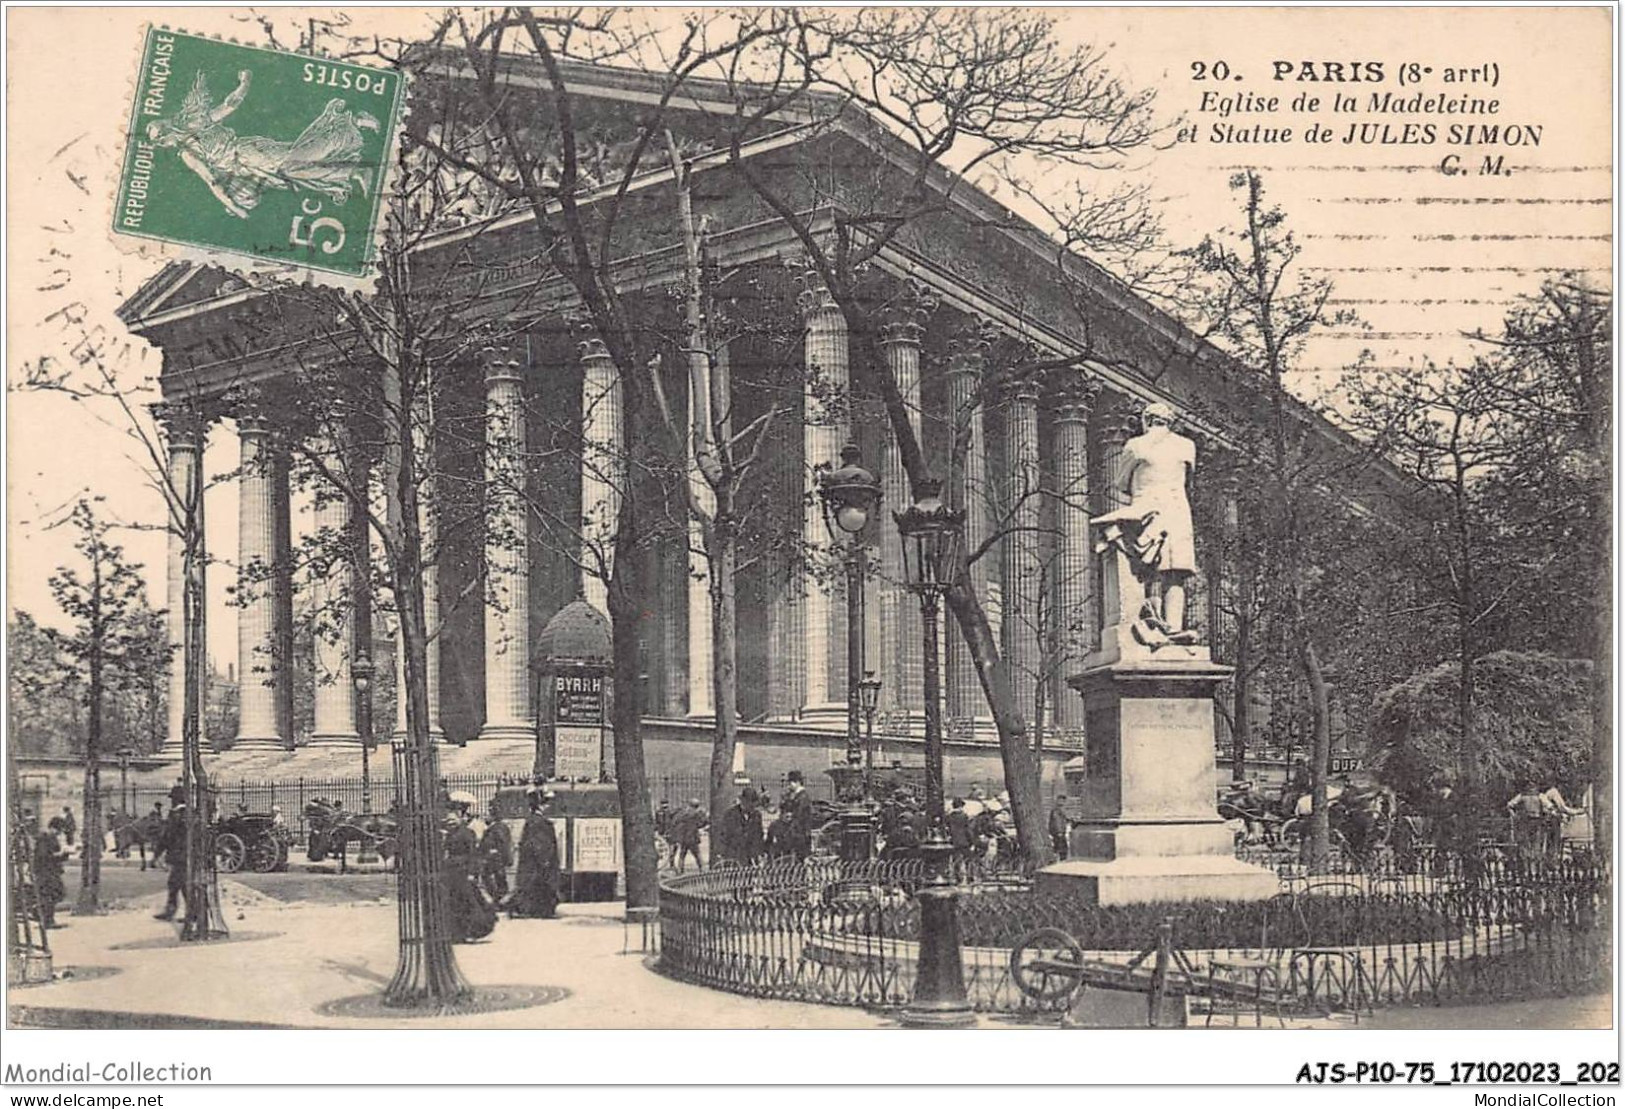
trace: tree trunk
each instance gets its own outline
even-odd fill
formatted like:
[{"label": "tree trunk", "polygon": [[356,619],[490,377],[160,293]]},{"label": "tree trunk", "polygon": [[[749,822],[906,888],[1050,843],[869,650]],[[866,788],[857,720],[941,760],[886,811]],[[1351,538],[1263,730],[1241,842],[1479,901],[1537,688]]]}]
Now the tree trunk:
[{"label": "tree trunk", "polygon": [[74,910],[76,914],[100,914],[99,890],[102,837],[102,814],[99,767],[102,744],[104,665],[104,647],[108,629],[103,626],[101,595],[103,585],[99,555],[93,554],[90,639],[88,724],[84,774],[84,791],[81,827],[81,885]]},{"label": "tree trunk", "polygon": [[730,519],[719,510],[714,526],[708,529],[709,594],[711,605],[715,729],[710,763],[709,796],[711,826],[714,830],[732,803],[732,771],[738,732],[737,690],[737,617],[736,590],[737,548]]},{"label": "tree trunk", "polygon": [[385,458],[388,528],[392,535],[390,566],[400,630],[403,686],[396,694],[406,699],[407,735],[395,762],[397,789],[404,801],[397,867],[397,896],[400,928],[396,971],[384,991],[384,1004],[397,1007],[445,1007],[466,999],[472,991],[456,964],[439,824],[443,816],[438,770],[429,730],[429,713],[426,621],[418,489],[418,446],[412,425],[413,385],[396,359],[385,361],[384,405],[386,412]]},{"label": "tree trunk", "polygon": [[[1300,647],[1300,660],[1310,691],[1313,727],[1310,766],[1313,794],[1310,836],[1310,861],[1313,868],[1323,868],[1330,854],[1330,822],[1328,784],[1331,740],[1329,722],[1329,694],[1318,652],[1306,632],[1301,630],[1297,633]],[[1301,621],[1301,602],[1295,601],[1295,622]]]},{"label": "tree trunk", "polygon": [[206,643],[204,633],[205,590],[204,585],[204,540],[202,522],[203,477],[201,459],[192,467],[189,487],[181,493],[184,503],[181,514],[184,537],[183,644],[184,706],[183,723],[183,785],[186,802],[185,917],[180,938],[190,943],[226,937],[228,931],[220,901],[217,874],[212,854],[208,806],[212,801],[202,757]]},{"label": "tree trunk", "polygon": [[628,495],[623,498],[614,544],[614,557],[607,593],[612,627],[614,694],[612,716],[617,786],[622,818],[627,908],[656,908],[659,902],[658,857],[655,845],[653,817],[641,738],[643,702],[640,630],[643,568]]},{"label": "tree trunk", "polygon": [[1592,669],[1590,680],[1590,695],[1593,736],[1590,780],[1593,784],[1592,817],[1595,848],[1606,861],[1612,854],[1614,817],[1613,798],[1614,733],[1612,725],[1612,599],[1614,587],[1610,556],[1609,505],[1606,494],[1593,493],[1591,592],[1594,607],[1590,630]]},{"label": "tree trunk", "polygon": [[1047,837],[1037,760],[1026,742],[1026,727],[1014,697],[1008,670],[998,652],[986,616],[967,579],[962,576],[945,595],[975,665],[1000,737],[1001,758],[1021,849],[1033,866],[1043,866],[1055,861],[1053,848]]},{"label": "tree trunk", "polygon": [[[1005,779],[1021,849],[1034,867],[1047,865],[1056,859],[1047,834],[1038,768],[1010,674],[1000,654],[981,602],[963,575],[944,596],[977,671],[998,734]],[[854,359],[854,366],[867,366],[870,379],[877,385],[911,489],[916,489],[929,472],[903,396],[893,375],[872,359]],[[869,333],[869,320],[851,296],[836,295],[852,336]]]},{"label": "tree trunk", "polygon": [[1238,782],[1246,779],[1246,761],[1250,738],[1251,719],[1250,704],[1250,684],[1252,660],[1252,622],[1250,618],[1242,618],[1237,620],[1237,637],[1235,665],[1232,681],[1232,780]]}]

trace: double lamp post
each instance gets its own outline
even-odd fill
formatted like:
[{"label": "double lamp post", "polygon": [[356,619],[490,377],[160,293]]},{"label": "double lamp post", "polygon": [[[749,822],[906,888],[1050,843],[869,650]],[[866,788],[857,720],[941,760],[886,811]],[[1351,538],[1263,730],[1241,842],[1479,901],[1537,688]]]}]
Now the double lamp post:
[{"label": "double lamp post", "polygon": [[848,443],[842,450],[842,466],[820,476],[819,493],[826,526],[834,543],[844,543],[847,607],[847,725],[845,763],[829,769],[840,808],[842,859],[865,862],[874,855],[876,831],[872,801],[872,753],[866,764],[860,717],[868,718],[871,740],[873,715],[878,703],[880,680],[864,670],[865,577],[868,552],[861,536],[881,504],[881,484],[874,474],[860,464],[861,452],[856,443]]},{"label": "double lamp post", "polygon": [[[917,483],[915,504],[892,514],[900,535],[907,588],[919,597],[922,611],[927,835],[921,851],[926,864],[927,884],[918,891],[921,925],[915,993],[902,1018],[907,1027],[962,1027],[975,1022],[964,984],[955,888],[950,878],[952,850],[945,823],[944,755],[938,631],[942,598],[958,580],[963,566],[963,511],[950,508],[941,501],[941,481],[929,477]],[[854,443],[843,448],[841,468],[823,475],[819,494],[832,540],[847,536],[848,653],[847,684],[848,718],[846,764],[831,769],[842,808],[842,859],[867,860],[874,854],[875,826],[872,802],[872,728],[881,682],[868,672],[863,679],[864,572],[867,554],[859,538],[881,502],[880,482],[859,464],[860,452]],[[859,728],[860,712],[868,721],[868,762]]]}]

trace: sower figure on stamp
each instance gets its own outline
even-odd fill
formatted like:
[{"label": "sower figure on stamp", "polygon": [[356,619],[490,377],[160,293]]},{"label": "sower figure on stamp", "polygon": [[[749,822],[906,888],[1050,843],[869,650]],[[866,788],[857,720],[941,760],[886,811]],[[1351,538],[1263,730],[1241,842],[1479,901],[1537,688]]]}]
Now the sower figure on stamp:
[{"label": "sower figure on stamp", "polygon": [[1186,487],[1195,465],[1195,442],[1172,430],[1173,410],[1163,403],[1152,403],[1143,412],[1145,432],[1123,444],[1118,491],[1130,498],[1127,505],[1091,519],[1091,524],[1103,529],[1095,551],[1121,550],[1146,590],[1146,599],[1133,624],[1135,637],[1147,646],[1195,643],[1198,633],[1186,625],[1186,582],[1196,570],[1194,528]]},{"label": "sower figure on stamp", "polygon": [[230,214],[246,220],[266,189],[303,190],[318,193],[341,205],[346,202],[353,187],[366,196],[372,188],[371,171],[359,165],[363,142],[361,130],[379,130],[379,121],[366,112],[350,110],[340,98],[329,99],[322,113],[291,142],[238,134],[223,123],[242,104],[251,84],[251,74],[246,69],[238,73],[238,85],[217,104],[211,98],[205,73],[199,71],[179,113],[148,124],[147,139],[158,147],[177,149],[182,162],[199,177]]}]

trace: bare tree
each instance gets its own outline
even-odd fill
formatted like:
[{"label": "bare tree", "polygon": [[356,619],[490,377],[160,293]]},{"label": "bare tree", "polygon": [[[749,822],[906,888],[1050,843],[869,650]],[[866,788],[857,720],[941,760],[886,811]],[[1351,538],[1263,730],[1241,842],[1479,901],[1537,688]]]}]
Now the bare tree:
[{"label": "bare tree", "polygon": [[[963,219],[955,204],[963,182],[982,168],[993,170],[1021,157],[1074,167],[1114,157],[1153,141],[1149,93],[1129,91],[1110,74],[1101,49],[1063,46],[1047,16],[1017,11],[871,8],[826,12],[787,11],[768,42],[728,74],[737,109],[729,124],[729,166],[794,234],[810,266],[840,310],[850,337],[874,334],[879,324],[865,289],[870,265],[890,246],[931,219]],[[962,575],[945,596],[975,666],[1000,737],[1005,776],[1024,853],[1037,864],[1052,860],[1025,713],[980,598]],[[878,126],[900,142],[905,155],[896,171],[877,169],[875,181],[834,180],[813,164],[787,178],[769,173],[746,155],[746,145],[798,115],[810,140],[849,124],[861,132]],[[930,475],[906,401],[895,379],[877,359],[857,363],[852,384],[882,398],[898,454],[913,489]]]},{"label": "bare tree", "polygon": [[[519,7],[476,22],[454,12],[444,26],[456,49],[421,53],[422,74],[439,79],[437,119],[420,132],[418,141],[453,166],[486,182],[506,203],[532,216],[525,229],[547,271],[560,277],[615,368],[626,427],[640,427],[654,402],[646,367],[658,352],[618,277],[617,262],[625,250],[622,238],[632,221],[631,186],[662,154],[673,99],[691,76],[740,50],[741,44],[766,34],[747,20],[691,18],[669,43],[624,13],[542,13]],[[636,472],[659,469],[659,459],[640,460],[634,453],[622,481],[608,566],[603,567],[613,636],[615,698],[612,710],[617,775],[625,831],[628,905],[653,907],[658,897],[652,815],[641,738],[642,697],[639,628],[647,592],[645,557],[652,506]],[[618,144],[587,132],[565,72],[570,62],[644,61],[660,58],[656,102],[640,111]],[[487,138],[488,157],[477,157],[449,148],[442,136],[473,127]],[[516,53],[541,66],[541,88],[522,88],[506,80]]]},{"label": "bare tree", "polygon": [[[179,540],[183,638],[179,650],[183,674],[182,735],[186,849],[185,892],[186,912],[181,935],[184,941],[210,940],[227,934],[212,855],[208,825],[212,794],[202,760],[205,659],[204,626],[206,557],[202,517],[205,480],[201,457],[203,400],[184,393],[147,411],[141,398],[153,384],[138,375],[128,344],[115,350],[99,329],[87,328],[82,306],[72,305],[61,311],[65,327],[78,334],[70,366],[45,355],[26,366],[22,388],[60,395],[74,403],[93,408],[98,419],[130,441],[133,462],[165,504],[162,530]],[[187,444],[193,451],[187,467],[171,468],[156,421],[166,423],[172,449]]]},{"label": "bare tree", "polygon": [[1260,518],[1268,554],[1267,569],[1288,642],[1308,687],[1312,736],[1309,762],[1314,810],[1307,848],[1313,860],[1326,859],[1330,842],[1327,791],[1331,739],[1329,689],[1321,652],[1311,633],[1307,601],[1316,571],[1306,557],[1306,514],[1322,495],[1317,480],[1329,467],[1315,457],[1316,440],[1308,425],[1312,417],[1291,395],[1285,382],[1308,337],[1321,327],[1353,320],[1328,310],[1330,282],[1302,278],[1295,268],[1302,251],[1279,208],[1266,203],[1261,177],[1250,171],[1233,177],[1230,184],[1241,193],[1242,226],[1236,231],[1207,237],[1191,255],[1209,279],[1207,312],[1212,332],[1259,374],[1264,441],[1261,445],[1269,494]]},{"label": "bare tree", "polygon": [[127,561],[120,546],[110,540],[110,525],[98,515],[89,498],[79,499],[66,522],[78,533],[75,545],[85,568],[63,567],[50,577],[50,587],[59,607],[74,624],[72,632],[50,631],[50,637],[60,651],[86,672],[86,717],[88,725],[85,748],[81,867],[81,884],[75,911],[84,914],[100,913],[100,864],[105,832],[100,775],[101,760],[108,752],[105,741],[109,689],[131,670],[134,659],[131,652],[139,636],[135,621],[145,587],[138,568]]}]

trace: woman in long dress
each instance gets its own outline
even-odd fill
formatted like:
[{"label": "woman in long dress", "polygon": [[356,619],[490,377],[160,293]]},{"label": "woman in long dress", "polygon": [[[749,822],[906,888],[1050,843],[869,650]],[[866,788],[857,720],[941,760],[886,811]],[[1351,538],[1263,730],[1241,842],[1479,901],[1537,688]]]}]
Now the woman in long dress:
[{"label": "woman in long dress", "polygon": [[545,811],[548,795],[533,791],[529,796],[530,810],[526,818],[519,845],[515,889],[509,903],[512,916],[550,918],[556,915],[560,869],[560,859],[557,838],[551,821]]},{"label": "woman in long dress", "polygon": [[200,71],[178,114],[148,124],[147,137],[155,146],[177,149],[181,160],[200,177],[230,214],[246,220],[266,189],[313,191],[343,206],[354,187],[367,196],[373,185],[371,171],[359,165],[364,140],[361,131],[380,129],[378,120],[366,112],[349,110],[341,97],[328,100],[322,113],[291,141],[239,135],[223,122],[240,106],[248,91],[252,75],[246,70],[238,72],[239,85],[216,106],[210,97],[205,74]]},{"label": "woman in long dress", "polygon": [[479,887],[481,861],[477,848],[477,837],[469,824],[466,811],[460,816],[449,818],[445,842],[446,859],[445,872],[449,908],[456,942],[468,942],[488,936],[495,927],[496,914]]}]

